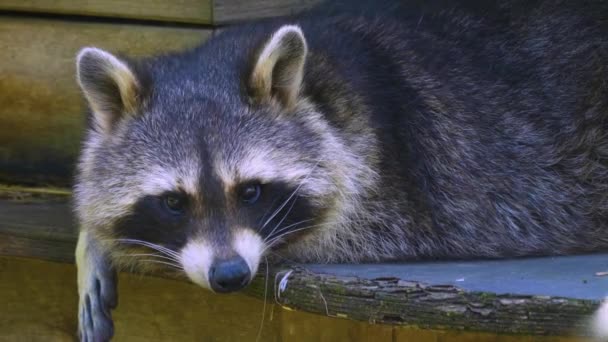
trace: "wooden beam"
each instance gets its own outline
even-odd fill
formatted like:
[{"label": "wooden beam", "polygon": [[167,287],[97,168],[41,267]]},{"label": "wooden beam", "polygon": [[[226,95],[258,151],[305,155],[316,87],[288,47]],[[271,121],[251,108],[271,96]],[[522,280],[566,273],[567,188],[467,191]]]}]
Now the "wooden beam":
[{"label": "wooden beam", "polygon": [[0,11],[15,11],[27,13],[37,13],[82,16],[90,16],[142,20],[147,20],[208,25],[222,25],[241,21],[280,16],[293,14],[308,8],[322,0],[256,0],[252,1],[244,0],[182,0],[178,1],[158,0],[146,0],[134,2],[119,0],[95,0],[91,1],[67,0],[2,0],[0,4]]},{"label": "wooden beam", "polygon": [[[119,277],[119,305],[113,313],[115,328],[115,341],[276,341],[302,342],[307,341],[332,342],[473,342],[594,342],[590,339],[575,337],[504,335],[466,331],[431,330],[405,326],[373,324],[369,322],[340,319],[293,310],[284,309],[277,303],[270,301],[265,306],[262,300],[241,294],[216,295],[190,283],[152,277],[121,273]],[[31,259],[0,257],[0,304],[0,341],[42,341],[73,342],[75,336],[77,320],[76,272],[73,265]]]},{"label": "wooden beam", "polygon": [[[588,334],[585,323],[598,307],[604,289],[608,289],[608,277],[594,277],[595,272],[601,271],[605,254],[573,257],[524,259],[505,261],[494,261],[392,264],[382,265],[283,265],[269,270],[267,279],[265,270],[260,271],[260,275],[245,292],[255,297],[271,299],[283,307],[329,316],[366,322],[425,328],[541,335],[584,336]],[[0,205],[0,255],[28,257],[47,260],[71,262],[76,238],[76,231],[71,218],[68,198],[64,195],[46,197],[39,197],[25,201],[1,196]],[[512,281],[517,284],[517,288],[499,287],[484,278],[498,283]],[[502,277],[498,276],[496,269],[506,270]],[[460,278],[480,279],[468,283]]]},{"label": "wooden beam", "polygon": [[89,0],[85,1],[75,0],[1,0],[0,5],[0,10],[39,13],[46,13],[66,15],[73,15],[107,17],[136,19],[205,24],[212,24],[212,0],[181,0],[177,1],[155,0],[126,1],[122,0]]},{"label": "wooden beam", "polygon": [[214,24],[225,24],[248,20],[288,15],[294,14],[311,7],[320,2],[320,0],[258,0],[254,1],[242,0],[215,0],[213,7]]},{"label": "wooden beam", "polygon": [[[345,318],[373,323],[412,326],[430,329],[440,329],[539,335],[556,335],[567,336],[586,335],[588,319],[598,307],[598,301],[545,296],[498,294],[490,292],[471,292],[455,286],[420,282],[413,278],[406,280],[395,278],[368,279],[364,273],[356,277],[347,277],[316,273],[309,270],[304,266],[281,270],[272,276],[279,280],[273,285],[282,290],[275,294],[283,306],[298,310],[316,313],[333,317]],[[254,293],[259,295],[259,289]]]},{"label": "wooden beam", "polygon": [[16,256],[63,262],[74,263],[74,254],[76,239],[76,228],[73,223],[72,214],[69,204],[69,197],[62,191],[55,189],[48,191],[41,189],[37,190],[22,188],[0,186],[0,255]]}]

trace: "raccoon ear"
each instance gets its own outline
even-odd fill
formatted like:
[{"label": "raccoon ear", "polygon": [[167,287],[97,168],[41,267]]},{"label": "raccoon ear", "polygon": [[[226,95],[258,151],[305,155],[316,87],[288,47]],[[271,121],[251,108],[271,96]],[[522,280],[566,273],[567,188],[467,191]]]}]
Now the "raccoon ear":
[{"label": "raccoon ear", "polygon": [[105,133],[110,133],[117,123],[126,116],[137,114],[141,99],[141,90],[139,81],[130,67],[123,61],[103,50],[95,48],[84,48],[77,54],[77,80],[91,109],[95,124]]},{"label": "raccoon ear", "polygon": [[307,43],[300,27],[293,25],[285,25],[278,29],[263,46],[255,62],[249,81],[249,85],[253,99],[258,102],[267,103],[275,100],[288,109],[292,108],[297,101],[303,79],[305,61],[307,54]]}]

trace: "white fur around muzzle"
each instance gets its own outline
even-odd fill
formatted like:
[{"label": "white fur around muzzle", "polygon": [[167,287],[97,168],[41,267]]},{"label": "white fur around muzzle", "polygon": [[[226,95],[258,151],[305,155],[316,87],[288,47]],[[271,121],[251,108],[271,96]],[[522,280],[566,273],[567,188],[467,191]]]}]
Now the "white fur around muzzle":
[{"label": "white fur around muzzle", "polygon": [[[212,245],[203,239],[196,239],[187,243],[185,247],[181,251],[179,259],[184,271],[191,281],[200,286],[211,290],[211,288],[208,276],[211,267],[214,261],[215,255],[214,249]],[[261,237],[253,231],[248,229],[240,229],[234,233],[232,241],[232,249],[240,256],[244,259],[248,266],[252,277],[256,274],[264,249],[264,243]]]}]

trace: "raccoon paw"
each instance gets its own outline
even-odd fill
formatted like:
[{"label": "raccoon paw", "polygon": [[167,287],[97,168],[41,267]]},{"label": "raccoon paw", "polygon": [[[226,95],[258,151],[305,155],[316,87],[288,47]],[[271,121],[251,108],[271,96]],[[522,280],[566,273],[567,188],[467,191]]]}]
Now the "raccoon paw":
[{"label": "raccoon paw", "polygon": [[115,272],[110,271],[105,274],[94,274],[88,282],[86,287],[80,296],[79,311],[79,339],[83,342],[99,342],[108,341],[113,337],[114,330],[111,312],[117,305],[116,277]]}]

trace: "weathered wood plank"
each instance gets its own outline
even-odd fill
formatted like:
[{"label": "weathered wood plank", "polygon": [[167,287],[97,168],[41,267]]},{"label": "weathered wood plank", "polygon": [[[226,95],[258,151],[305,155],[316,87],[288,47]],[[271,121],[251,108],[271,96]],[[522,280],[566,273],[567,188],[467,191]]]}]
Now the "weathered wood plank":
[{"label": "weathered wood plank", "polygon": [[177,1],[157,0],[147,0],[136,2],[120,0],[96,0],[92,1],[62,0],[51,1],[47,0],[3,0],[0,4],[0,10],[39,13],[91,16],[164,21],[170,22],[200,24],[219,25],[247,20],[294,14],[304,9],[309,8],[322,0],[257,0],[253,1],[241,0],[181,0]]},{"label": "weathered wood plank", "polygon": [[0,220],[2,227],[0,232],[16,236],[44,240],[74,242],[76,238],[76,232],[67,198],[57,198],[52,201],[26,202],[19,200],[0,200]]},{"label": "weathered wood plank", "polygon": [[294,14],[303,10],[311,7],[322,0],[258,0],[254,1],[242,0],[215,0],[213,7],[214,24],[224,24],[247,20]]},{"label": "weathered wood plank", "polygon": [[212,0],[180,0],[176,1],[156,0],[127,1],[123,0],[89,0],[85,1],[75,0],[2,0],[0,4],[0,10],[20,11],[27,12],[93,16],[137,19],[206,24],[212,24]]},{"label": "weathered wood plank", "polygon": [[10,17],[0,15],[0,104],[0,179],[23,182],[68,185],[78,151],[84,124],[84,105],[74,77],[75,56],[80,47],[93,45],[113,51],[121,51],[137,57],[163,51],[174,50],[195,45],[210,36],[210,30],[159,27],[144,25],[109,24]]},{"label": "weathered wood plank", "polygon": [[564,336],[587,335],[587,322],[600,303],[593,300],[582,300],[554,297],[503,294],[499,295],[489,292],[470,292],[454,286],[401,280],[396,278],[386,279],[368,279],[360,277],[343,277],[315,273],[300,267],[293,267],[287,279],[280,276],[286,274],[284,268],[277,277],[284,285],[284,290],[277,294],[280,303],[289,308],[331,316],[375,323],[414,326],[424,328],[441,328],[451,330],[464,330],[537,335],[560,335]]},{"label": "weathered wood plank", "polygon": [[69,206],[68,197],[62,194],[52,194],[44,193],[27,196],[25,192],[9,188],[3,188],[0,192],[0,238],[0,255],[20,256],[60,262],[74,262],[74,254],[76,239],[76,228],[73,223],[71,210]]},{"label": "weathered wood plank", "polygon": [[75,260],[74,251],[75,253],[75,241],[50,240],[33,238],[25,236],[13,235],[12,234],[0,233],[0,256],[4,255],[21,257],[67,263],[73,263]]},{"label": "weathered wood plank", "polygon": [[[280,305],[268,301],[265,312],[262,300],[240,294],[228,295],[215,295],[192,284],[160,278],[127,274],[119,274],[119,306],[113,313],[116,342],[125,341],[255,341],[262,326],[260,341],[278,341],[301,342],[307,341],[330,342],[531,342],[592,342],[588,338],[573,337],[502,335],[464,331],[443,331],[373,324],[366,322],[339,319],[297,311],[283,309]],[[76,272],[73,265],[19,258],[0,257],[0,341],[73,341],[77,322],[76,316],[77,308]]]},{"label": "weathered wood plank", "polygon": [[[268,282],[263,270],[246,292],[256,297],[273,299],[283,307],[334,317],[400,326],[414,326],[429,329],[447,329],[542,335],[583,336],[587,334],[585,323],[599,305],[601,294],[591,289],[608,289],[608,278],[593,278],[603,255],[578,256],[579,273],[560,266],[568,262],[552,263],[553,258],[537,259],[521,259],[517,261],[524,277],[517,279],[520,289],[513,294],[486,282],[479,284],[472,290],[469,284],[455,286],[452,278],[446,278],[445,274],[461,277],[496,277],[495,269],[501,269],[501,261],[480,270],[476,262],[459,262],[375,265],[328,266],[314,265],[283,266],[269,271]],[[69,204],[64,200],[21,203],[17,200],[0,199],[0,256],[27,256],[48,260],[71,261],[75,243],[76,232],[69,214]],[[538,292],[537,284],[547,280],[558,279],[568,272],[573,275],[573,282],[557,283],[564,288],[559,297],[549,288],[546,296]],[[589,293],[576,289],[579,279],[582,287],[589,286]],[[513,280],[518,274],[512,274],[501,281]],[[581,274],[588,274],[587,283],[582,283]],[[453,268],[461,268],[457,276],[451,273]],[[525,273],[531,263],[536,271]],[[504,270],[514,269],[509,267],[506,261]],[[266,285],[269,292],[264,296]]]}]

